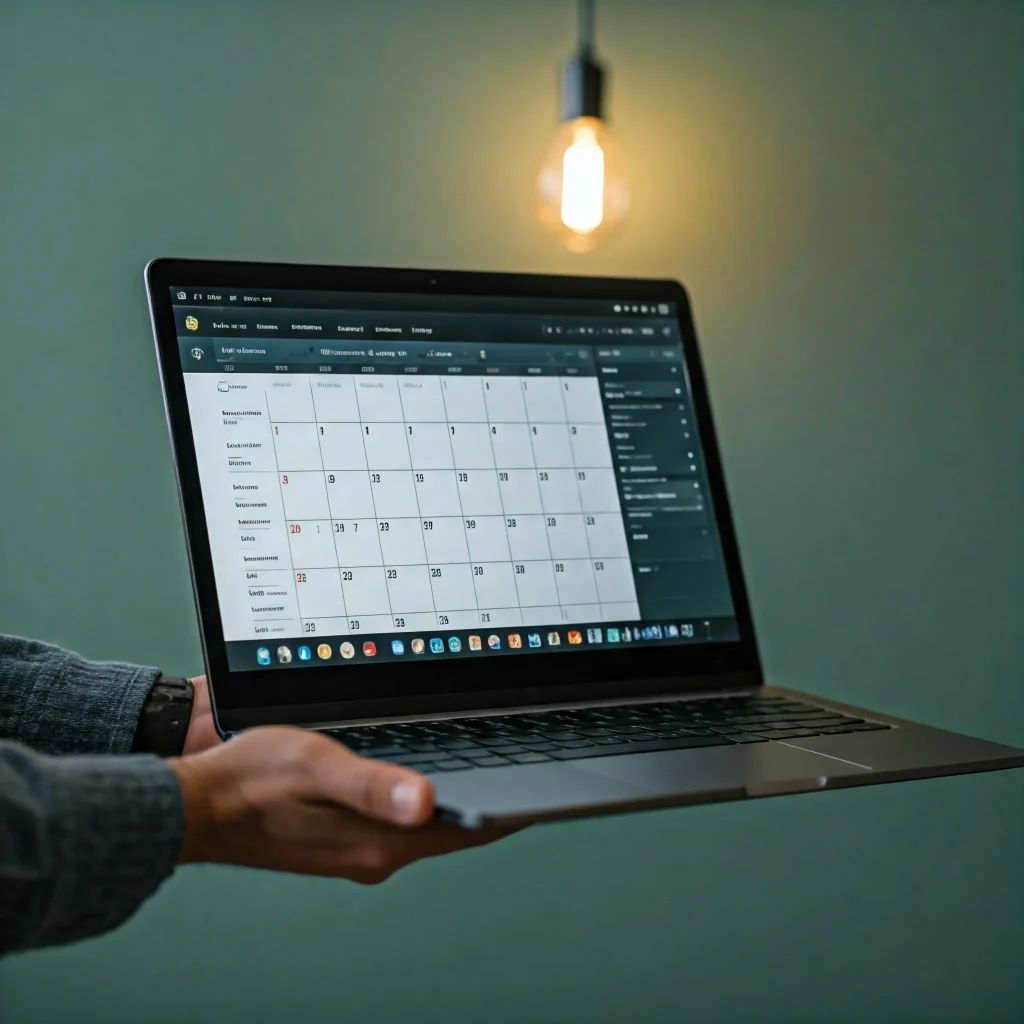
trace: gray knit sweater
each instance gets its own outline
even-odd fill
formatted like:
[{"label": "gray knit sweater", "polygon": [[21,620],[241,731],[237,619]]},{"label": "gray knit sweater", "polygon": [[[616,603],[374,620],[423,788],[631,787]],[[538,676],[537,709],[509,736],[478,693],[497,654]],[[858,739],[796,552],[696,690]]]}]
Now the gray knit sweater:
[{"label": "gray knit sweater", "polygon": [[0,953],[70,941],[109,930],[128,918],[174,869],[183,831],[183,811],[176,776],[158,756],[128,755],[143,703],[158,670],[119,663],[91,662],[55,646],[0,635]]}]

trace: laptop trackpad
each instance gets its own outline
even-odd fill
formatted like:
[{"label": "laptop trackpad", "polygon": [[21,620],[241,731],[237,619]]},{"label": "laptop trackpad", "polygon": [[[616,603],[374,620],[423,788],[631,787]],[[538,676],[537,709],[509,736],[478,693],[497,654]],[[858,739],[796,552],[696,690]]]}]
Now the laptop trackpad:
[{"label": "laptop trackpad", "polygon": [[690,792],[714,793],[718,791],[743,789],[751,796],[824,788],[831,777],[863,773],[870,770],[864,766],[775,742],[671,751],[580,760],[571,762],[578,770],[641,788],[649,793],[659,795]]}]

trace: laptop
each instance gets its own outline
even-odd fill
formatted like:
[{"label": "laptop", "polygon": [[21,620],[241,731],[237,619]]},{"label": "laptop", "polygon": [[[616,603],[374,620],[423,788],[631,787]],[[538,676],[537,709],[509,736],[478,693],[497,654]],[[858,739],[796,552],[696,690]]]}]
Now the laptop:
[{"label": "laptop", "polygon": [[320,730],[365,756],[407,766],[431,778],[440,817],[472,828],[835,788],[1023,766],[1024,751],[772,685],[763,675],[687,293],[677,282],[157,259],[145,274],[214,714],[222,736],[273,723]]}]

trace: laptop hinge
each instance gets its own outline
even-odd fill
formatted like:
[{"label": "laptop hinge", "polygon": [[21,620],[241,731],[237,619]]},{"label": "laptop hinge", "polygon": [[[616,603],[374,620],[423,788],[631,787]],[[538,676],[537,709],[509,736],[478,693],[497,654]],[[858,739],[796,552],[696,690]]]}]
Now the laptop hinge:
[{"label": "laptop hinge", "polygon": [[341,702],[241,709],[217,709],[218,722],[223,730],[236,731],[268,724],[288,724],[309,727],[334,727],[346,724],[505,714],[548,709],[620,704],[754,691],[761,685],[759,676],[751,671],[676,678],[635,680],[580,686],[547,686],[513,690],[394,698],[386,700]]},{"label": "laptop hinge", "polygon": [[517,703],[506,707],[495,707],[428,713],[382,716],[373,716],[357,719],[348,718],[326,722],[320,721],[303,723],[307,728],[323,729],[418,721],[431,721],[532,713],[552,711],[663,702],[667,699],[692,700],[720,697],[723,693],[738,694],[751,693],[757,688],[747,685],[724,691],[720,688],[682,694],[660,694],[641,697],[619,697],[599,699],[586,699],[525,705]]}]

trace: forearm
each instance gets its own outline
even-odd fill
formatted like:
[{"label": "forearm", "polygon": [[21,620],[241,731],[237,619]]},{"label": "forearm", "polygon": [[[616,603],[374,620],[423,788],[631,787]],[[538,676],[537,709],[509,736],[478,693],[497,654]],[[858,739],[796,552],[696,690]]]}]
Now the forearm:
[{"label": "forearm", "polygon": [[0,953],[71,941],[107,931],[127,919],[173,870],[181,848],[184,824],[181,794],[176,775],[168,764],[153,756],[113,757],[98,756],[53,758],[40,755],[17,743],[0,742]]},{"label": "forearm", "polygon": [[48,753],[128,753],[143,703],[159,670],[122,663],[89,661],[67,650],[35,641],[0,635],[0,738],[16,739]]}]

